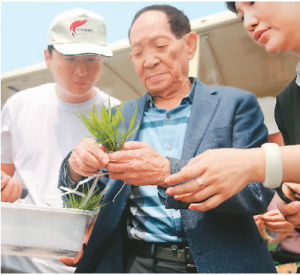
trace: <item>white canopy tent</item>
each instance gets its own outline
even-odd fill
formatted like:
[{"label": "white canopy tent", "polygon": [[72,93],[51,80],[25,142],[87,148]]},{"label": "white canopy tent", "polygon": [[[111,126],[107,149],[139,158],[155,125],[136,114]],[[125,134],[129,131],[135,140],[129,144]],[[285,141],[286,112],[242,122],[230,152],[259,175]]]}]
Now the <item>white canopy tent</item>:
[{"label": "white canopy tent", "polygon": [[[210,85],[223,85],[236,87],[253,92],[258,97],[270,96],[271,95],[276,96],[291,80],[296,74],[295,69],[296,65],[299,60],[296,55],[289,53],[272,55],[267,53],[264,48],[258,45],[249,37],[244,29],[240,20],[232,12],[227,11],[191,21],[192,30],[196,32],[198,36],[198,49],[195,57],[190,63],[190,75],[198,77],[204,83]],[[128,39],[110,44],[113,54],[113,58],[105,58],[101,79],[97,82],[97,86],[107,93],[124,101],[139,97],[145,93],[145,89],[140,82],[129,57],[130,49]],[[51,74],[44,63],[42,63],[1,75],[1,101],[2,105],[13,94],[27,88],[36,86],[44,83],[53,82]]]}]

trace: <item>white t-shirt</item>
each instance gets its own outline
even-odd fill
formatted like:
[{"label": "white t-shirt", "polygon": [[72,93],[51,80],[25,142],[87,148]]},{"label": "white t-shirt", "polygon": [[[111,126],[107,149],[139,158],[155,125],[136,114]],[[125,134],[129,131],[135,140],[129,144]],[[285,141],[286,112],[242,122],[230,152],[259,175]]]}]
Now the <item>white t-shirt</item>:
[{"label": "white t-shirt", "polygon": [[[62,161],[78,142],[82,138],[87,137],[91,135],[77,116],[79,110],[86,115],[92,110],[94,102],[98,106],[102,102],[108,107],[108,95],[98,89],[95,97],[88,101],[80,103],[68,103],[61,100],[55,93],[55,84],[51,83],[22,91],[9,98],[2,110],[1,121],[1,162],[5,164],[14,164],[16,169],[15,175],[29,191],[26,198],[18,200],[14,203],[41,205],[49,204],[54,207],[62,207],[61,191],[57,188],[59,171]],[[41,273],[59,273],[74,272],[74,268],[67,267],[58,261],[49,259],[21,257],[3,255],[1,266],[5,268],[14,270],[18,272]],[[110,97],[111,105],[115,105],[121,103],[117,99]],[[54,195],[56,195],[55,198],[49,198]]]}]

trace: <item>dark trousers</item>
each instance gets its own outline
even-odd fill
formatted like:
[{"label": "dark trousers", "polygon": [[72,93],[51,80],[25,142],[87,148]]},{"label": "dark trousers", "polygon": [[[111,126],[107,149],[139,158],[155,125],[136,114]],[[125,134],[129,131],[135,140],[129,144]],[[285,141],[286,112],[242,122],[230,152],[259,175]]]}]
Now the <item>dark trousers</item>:
[{"label": "dark trousers", "polygon": [[155,260],[151,258],[142,256],[143,255],[137,255],[136,253],[127,251],[126,255],[126,262],[125,273],[197,273],[196,268],[194,268],[186,267],[186,264]]}]

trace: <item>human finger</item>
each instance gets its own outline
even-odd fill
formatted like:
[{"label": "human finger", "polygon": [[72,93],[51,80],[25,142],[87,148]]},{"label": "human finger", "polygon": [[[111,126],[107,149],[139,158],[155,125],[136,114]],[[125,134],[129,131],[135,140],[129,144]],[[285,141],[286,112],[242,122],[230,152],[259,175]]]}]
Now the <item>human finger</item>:
[{"label": "human finger", "polygon": [[277,205],[279,210],[282,214],[285,218],[285,216],[294,215],[298,213],[300,213],[300,202],[296,201],[292,202],[288,204],[283,201],[280,199],[278,199]]},{"label": "human finger", "polygon": [[276,233],[291,232],[293,230],[293,226],[288,222],[286,221],[282,221],[284,222],[264,222],[265,227],[271,231]]},{"label": "human finger", "polygon": [[22,183],[15,178],[12,178],[9,183],[10,185],[11,183],[14,187],[13,196],[13,201],[15,201],[20,198],[22,191]]},{"label": "human finger", "polygon": [[98,168],[105,168],[109,160],[107,155],[104,151],[103,146],[99,146],[93,139],[82,139],[75,147],[68,161],[69,165],[69,169],[80,175],[89,176],[97,172]]},{"label": "human finger", "polygon": [[286,238],[289,234],[287,233],[281,233],[280,235],[276,237],[271,239],[270,242],[271,243],[279,242],[280,241]]},{"label": "human finger", "polygon": [[277,214],[270,215],[264,214],[262,215],[262,219],[266,222],[274,223],[279,222],[286,222],[284,218],[281,213],[279,213]]},{"label": "human finger", "polygon": [[10,176],[6,176],[2,177],[1,175],[1,191],[4,189],[11,178]]},{"label": "human finger", "polygon": [[5,185],[5,187],[1,192],[1,201],[6,202],[13,202],[20,198],[22,191],[22,184],[17,180],[18,179],[10,178],[9,182]]},{"label": "human finger", "polygon": [[216,207],[220,204],[225,200],[220,193],[216,195],[210,197],[206,200],[200,203],[192,203],[189,205],[189,209],[192,210],[198,210],[196,211],[204,212],[212,209]]},{"label": "human finger", "polygon": [[125,150],[133,150],[146,148],[151,147],[148,143],[144,142],[134,141],[129,141],[125,142],[122,149]]},{"label": "human finger", "polygon": [[87,139],[82,139],[78,145],[73,149],[76,153],[84,163],[93,167],[102,166],[100,167],[106,166],[109,161],[109,159],[107,153],[106,153],[104,148],[101,144],[99,145],[95,140],[90,138],[85,138]]},{"label": "human finger", "polygon": [[199,185],[199,182],[197,182],[201,180],[194,179],[187,182],[178,186],[170,187],[165,191],[168,196],[171,196],[188,194],[192,193],[198,190],[202,190],[204,187],[203,179],[199,178],[202,180],[202,185]]},{"label": "human finger", "polygon": [[169,176],[165,179],[165,183],[169,185],[173,185],[179,183],[189,180],[190,180],[198,176],[202,177],[202,175],[204,171],[203,167],[201,167],[201,163],[199,162],[196,163],[188,164],[179,171],[179,172]]},{"label": "human finger", "polygon": [[282,200],[278,200],[277,204],[278,208],[287,221],[291,223],[296,227],[300,227],[300,202],[296,201],[292,202],[288,204],[284,203]]},{"label": "human finger", "polygon": [[258,215],[253,216],[254,219],[258,228],[262,226],[263,224],[263,222],[261,218],[261,215],[260,214]]},{"label": "human finger", "polygon": [[285,182],[284,184],[283,182],[282,190],[288,198],[289,198],[294,201],[296,200],[300,201],[300,184],[295,183]]},{"label": "human finger", "polygon": [[[101,165],[99,164],[101,163],[90,165],[84,162],[78,155],[74,154],[74,155],[72,154],[68,160],[69,168],[78,174],[84,176],[89,176],[95,174]],[[95,163],[97,162],[96,160]],[[92,156],[91,157],[92,159]]]},{"label": "human finger", "polygon": [[282,215],[278,209],[273,209],[275,210],[270,210],[263,214],[262,217],[265,219],[269,218],[276,217],[279,215],[279,216],[283,216]]},{"label": "human finger", "polygon": [[191,203],[196,202],[201,202],[205,200],[210,197],[217,195],[216,191],[213,186],[210,186],[209,184],[209,186],[199,189],[195,191],[189,192],[191,193],[186,193],[182,195],[174,195],[174,197],[177,201],[178,200]]},{"label": "human finger", "polygon": [[125,150],[113,152],[108,156],[109,158],[109,165],[116,163],[118,164],[123,163],[127,164],[131,162],[132,160],[139,161],[145,161],[145,158],[150,159],[152,156],[157,154],[157,152],[148,144],[144,142],[139,142],[129,141],[131,142],[126,142],[123,148]]},{"label": "human finger", "polygon": [[58,259],[60,260],[59,261],[64,264],[71,267],[76,267],[78,263],[79,262],[74,261],[76,260],[72,258],[62,257]]}]

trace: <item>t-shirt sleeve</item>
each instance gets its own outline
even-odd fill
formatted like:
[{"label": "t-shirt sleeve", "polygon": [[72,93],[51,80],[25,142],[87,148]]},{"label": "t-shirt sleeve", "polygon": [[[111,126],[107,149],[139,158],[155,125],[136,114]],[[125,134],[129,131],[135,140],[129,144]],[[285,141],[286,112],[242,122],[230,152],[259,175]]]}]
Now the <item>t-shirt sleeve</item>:
[{"label": "t-shirt sleeve", "polygon": [[12,147],[11,131],[12,129],[12,118],[9,103],[6,103],[3,108],[1,114],[1,163],[8,164],[13,164]]}]

